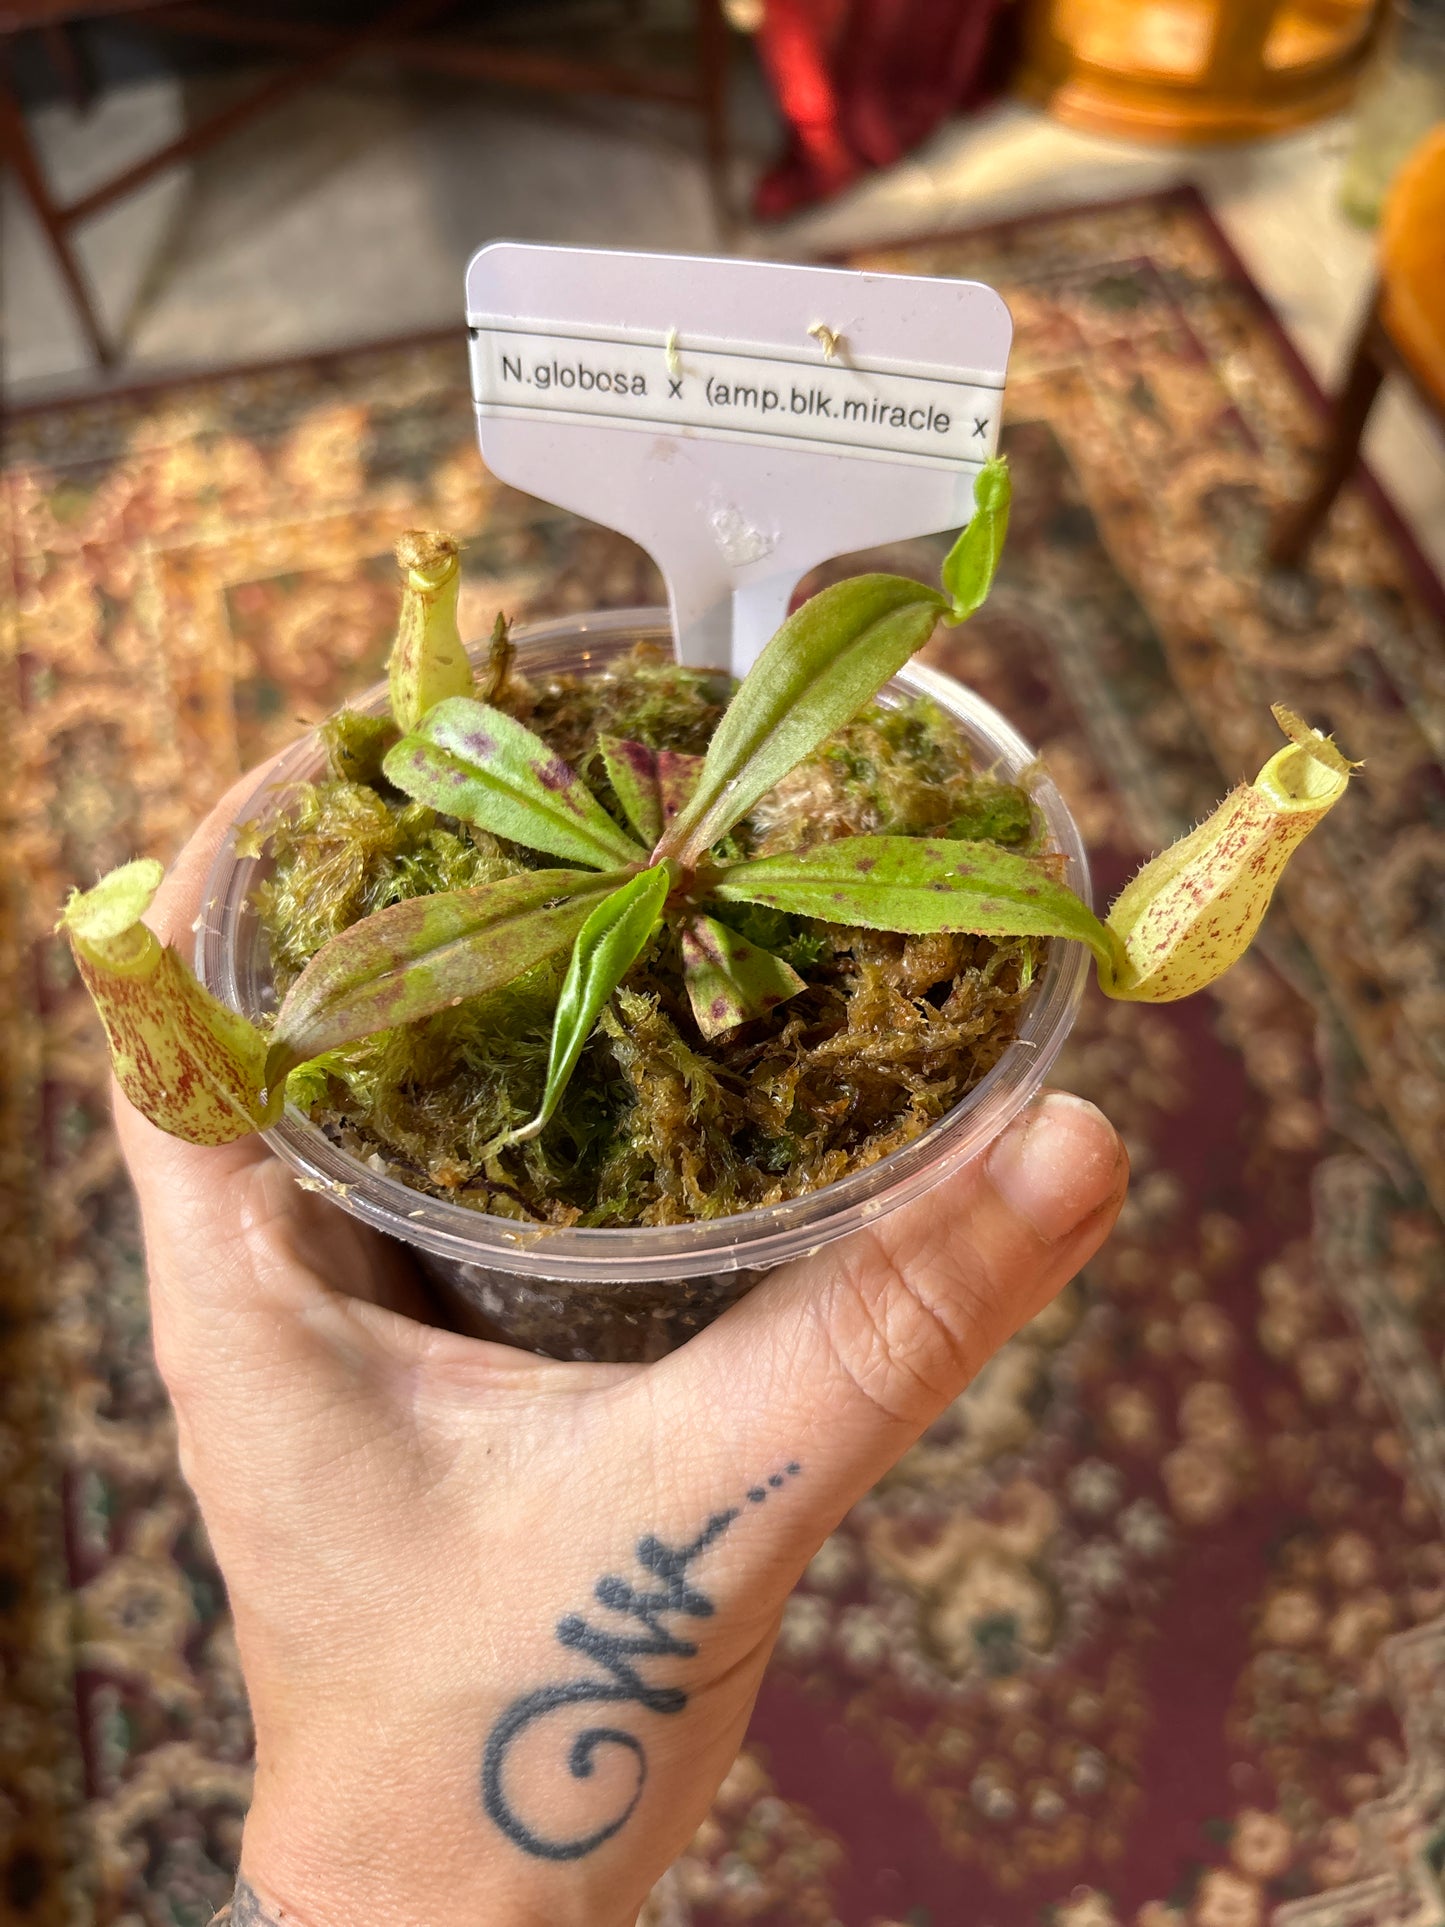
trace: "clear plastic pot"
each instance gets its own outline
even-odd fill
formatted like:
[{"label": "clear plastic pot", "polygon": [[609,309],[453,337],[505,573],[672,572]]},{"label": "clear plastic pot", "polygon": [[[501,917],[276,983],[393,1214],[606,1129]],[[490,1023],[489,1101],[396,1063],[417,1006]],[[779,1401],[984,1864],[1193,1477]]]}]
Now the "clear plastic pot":
[{"label": "clear plastic pot", "polygon": [[[1015,1041],[970,1095],[912,1144],[813,1193],[767,1208],[669,1227],[537,1229],[433,1198],[347,1154],[292,1106],[266,1137],[273,1150],[302,1178],[376,1230],[407,1244],[464,1329],[562,1359],[651,1360],[674,1348],[736,1301],[772,1268],[843,1236],[918,1197],[986,1148],[1041,1086],[1071,1026],[1087,974],[1087,956],[1078,944],[1055,942]],[[255,1020],[274,1008],[268,956],[252,900],[267,860],[237,855],[233,833],[212,867],[197,944],[197,972],[214,993]],[[910,664],[883,693],[926,693],[960,721],[981,766],[1029,785],[1052,847],[1066,857],[1068,884],[1088,901],[1088,864],[1077,827],[1052,781],[1037,771],[1033,750],[1006,720],[974,693],[926,668]],[[518,666],[529,676],[603,668],[640,640],[668,641],[665,612],[648,608],[610,611],[517,627]],[[238,822],[274,816],[292,786],[320,774],[324,757],[313,734],[296,743],[269,771],[240,812]],[[381,683],[355,706],[378,714],[385,709],[387,688]]]}]

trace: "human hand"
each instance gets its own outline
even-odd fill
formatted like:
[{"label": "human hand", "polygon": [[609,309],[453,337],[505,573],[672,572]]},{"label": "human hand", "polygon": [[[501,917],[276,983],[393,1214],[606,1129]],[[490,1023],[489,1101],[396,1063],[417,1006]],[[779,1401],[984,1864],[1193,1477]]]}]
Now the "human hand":
[{"label": "human hand", "polygon": [[[1014,1332],[1060,1289],[1109,1233],[1128,1182],[1122,1145],[1092,1106],[1055,1094],[1033,1105],[987,1154],[910,1207],[777,1273],[680,1351],[652,1366],[566,1365],[438,1329],[404,1253],[298,1186],[258,1138],[203,1150],[163,1135],[117,1097],[118,1127],[145,1221],[157,1359],[176,1406],[181,1456],[226,1580],[257,1733],[257,1770],[234,1927],[572,1927],[630,1927],[651,1885],[691,1837],[738,1748],[789,1590],[827,1533]],[[186,948],[210,864],[243,791],[225,798],[178,860],[152,910],[157,931]]]}]

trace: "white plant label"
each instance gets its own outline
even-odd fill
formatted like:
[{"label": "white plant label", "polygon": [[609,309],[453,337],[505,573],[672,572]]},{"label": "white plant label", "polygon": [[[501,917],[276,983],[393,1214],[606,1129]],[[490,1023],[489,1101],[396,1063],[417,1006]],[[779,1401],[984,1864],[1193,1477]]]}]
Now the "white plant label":
[{"label": "white plant label", "polygon": [[516,412],[578,423],[602,420],[638,427],[796,447],[830,446],[847,455],[956,467],[961,463],[977,464],[996,436],[1002,384],[964,384],[945,375],[902,373],[850,360],[823,361],[813,343],[809,353],[763,355],[723,345],[697,343],[674,350],[675,375],[668,369],[666,345],[655,338],[490,327],[479,323],[473,336],[473,381],[479,413],[490,419]]},{"label": "white plant label", "polygon": [[975,282],[737,260],[494,243],[474,256],[466,278],[472,379],[483,457],[499,479],[627,533],[656,558],[666,578],[680,659],[744,673],[780,620],[801,574],[839,553],[961,525],[971,515],[973,478],[997,445],[1012,321],[998,293]]}]

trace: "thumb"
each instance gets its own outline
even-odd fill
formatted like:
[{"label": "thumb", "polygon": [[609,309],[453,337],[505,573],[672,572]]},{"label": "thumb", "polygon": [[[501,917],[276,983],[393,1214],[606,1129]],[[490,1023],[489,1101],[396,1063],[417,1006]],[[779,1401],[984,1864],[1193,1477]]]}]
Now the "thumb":
[{"label": "thumb", "polygon": [[775,1274],[683,1349],[654,1368],[653,1392],[689,1441],[694,1464],[721,1487],[731,1467],[803,1464],[808,1502],[786,1508],[798,1545],[771,1549],[782,1563],[804,1564],[824,1535],[963,1390],[998,1347],[1061,1290],[1112,1230],[1128,1184],[1128,1159],[1116,1131],[1093,1105],[1066,1093],[1050,1093],[1033,1104],[985,1154],[915,1203]]}]

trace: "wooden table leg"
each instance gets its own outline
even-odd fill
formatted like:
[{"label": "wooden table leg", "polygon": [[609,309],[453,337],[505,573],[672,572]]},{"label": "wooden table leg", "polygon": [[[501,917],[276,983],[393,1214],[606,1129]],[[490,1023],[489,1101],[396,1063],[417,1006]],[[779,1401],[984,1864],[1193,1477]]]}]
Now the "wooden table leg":
[{"label": "wooden table leg", "polygon": [[1286,507],[1276,518],[1267,543],[1267,557],[1275,567],[1294,568],[1300,564],[1358,458],[1363,431],[1386,370],[1376,346],[1378,295],[1372,297],[1352,355],[1345,380],[1331,407],[1328,435],[1313,488],[1302,500]]},{"label": "wooden table leg", "polygon": [[0,160],[13,167],[26,197],[44,231],[92,351],[102,366],[113,366],[118,352],[101,322],[89,281],[73,248],[69,226],[50,193],[42,167],[32,145],[22,109],[0,65]]}]

